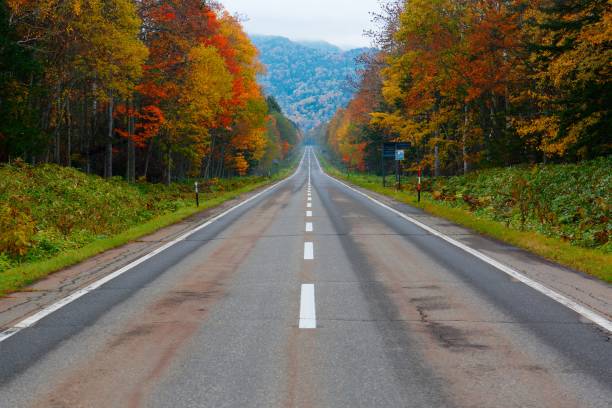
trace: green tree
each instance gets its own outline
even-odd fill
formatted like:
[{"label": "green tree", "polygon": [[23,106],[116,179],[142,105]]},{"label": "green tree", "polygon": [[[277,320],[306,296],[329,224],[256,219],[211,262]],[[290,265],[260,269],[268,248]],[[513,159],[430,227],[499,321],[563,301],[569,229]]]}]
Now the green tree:
[{"label": "green tree", "polygon": [[5,160],[11,157],[26,157],[32,154],[40,153],[44,147],[46,139],[39,125],[39,111],[33,108],[32,101],[41,90],[35,85],[40,78],[41,66],[35,58],[32,51],[19,45],[19,39],[14,26],[10,24],[10,10],[5,0],[1,0],[0,5],[0,160]]}]

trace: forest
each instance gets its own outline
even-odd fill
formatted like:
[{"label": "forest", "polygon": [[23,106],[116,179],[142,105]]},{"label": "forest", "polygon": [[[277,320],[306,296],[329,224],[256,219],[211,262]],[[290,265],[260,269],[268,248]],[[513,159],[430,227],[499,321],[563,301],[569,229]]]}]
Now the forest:
[{"label": "forest", "polygon": [[32,165],[48,163],[72,167],[108,178],[119,175],[131,183],[138,180],[169,183],[189,177],[214,178],[268,173],[273,166],[288,155],[301,138],[297,127],[285,118],[273,98],[266,98],[257,82],[257,75],[264,72],[257,50],[243,30],[241,23],[217,2],[197,0],[141,0],[0,0],[0,163],[23,161]]},{"label": "forest", "polygon": [[381,51],[370,58],[362,71],[357,93],[347,107],[338,111],[322,136],[336,158],[350,168],[372,172],[381,172],[381,143],[397,141],[408,142],[411,148],[406,152],[407,170],[415,171],[421,167],[428,176],[447,176],[465,174],[477,169],[539,163],[574,163],[608,155],[612,152],[611,119],[612,3],[606,0],[533,0],[474,0],[389,0],[384,3],[383,12],[374,17],[381,29],[369,33]]}]

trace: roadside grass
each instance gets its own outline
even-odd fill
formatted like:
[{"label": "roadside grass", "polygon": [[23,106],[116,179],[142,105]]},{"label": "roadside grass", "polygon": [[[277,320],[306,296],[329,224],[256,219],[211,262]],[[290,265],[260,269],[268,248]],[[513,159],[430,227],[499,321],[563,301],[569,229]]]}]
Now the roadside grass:
[{"label": "roadside grass", "polygon": [[295,162],[290,167],[281,171],[276,175],[261,181],[251,183],[230,191],[220,191],[201,197],[200,206],[196,207],[195,203],[186,204],[174,211],[160,215],[112,236],[96,239],[82,247],[64,251],[47,259],[25,262],[17,266],[0,272],[0,297],[17,291],[57,271],[76,264],[110,249],[116,248],[178,222],[198,213],[220,205],[227,201],[234,199],[244,194],[286,178],[294,170]]},{"label": "roadside grass", "polygon": [[[484,235],[510,244],[541,256],[547,259],[590,275],[608,283],[612,283],[612,254],[596,248],[583,248],[556,238],[549,237],[534,231],[521,231],[508,227],[502,222],[481,218],[466,209],[451,207],[433,199],[430,193],[422,193],[420,204],[412,191],[398,191],[392,186],[382,187],[382,177],[363,174],[347,174],[340,171],[323,158],[319,157],[320,161],[326,172],[330,175],[371,191],[390,197],[397,201],[419,208],[432,215],[446,219],[473,230]],[[394,181],[389,177],[390,184]]]}]

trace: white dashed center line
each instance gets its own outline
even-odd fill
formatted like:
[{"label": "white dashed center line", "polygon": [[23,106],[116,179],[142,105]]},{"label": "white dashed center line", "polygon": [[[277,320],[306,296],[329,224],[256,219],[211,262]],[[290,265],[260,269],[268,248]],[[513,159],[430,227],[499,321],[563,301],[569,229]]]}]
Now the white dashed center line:
[{"label": "white dashed center line", "polygon": [[314,258],[314,250],[313,243],[311,242],[305,242],[304,245],[304,259],[307,260],[313,260]]},{"label": "white dashed center line", "polygon": [[301,291],[300,308],[299,329],[316,329],[316,318],[315,301],[314,284],[301,284]]},{"label": "white dashed center line", "polygon": [[[300,305],[299,328],[301,329],[316,329],[316,316],[315,305],[314,284],[301,284],[301,291]],[[307,197],[307,208],[312,208],[311,177],[311,153],[308,149],[308,174]],[[304,260],[314,260],[314,246],[313,242],[304,242]],[[308,221],[305,225],[306,232],[313,232],[313,223]],[[312,211],[308,210],[306,213],[306,217],[312,217]]]}]

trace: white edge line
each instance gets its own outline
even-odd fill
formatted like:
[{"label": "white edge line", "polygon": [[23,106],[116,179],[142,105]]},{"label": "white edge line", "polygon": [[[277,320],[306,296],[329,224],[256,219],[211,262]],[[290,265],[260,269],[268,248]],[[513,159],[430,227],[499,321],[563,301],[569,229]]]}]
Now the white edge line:
[{"label": "white edge line", "polygon": [[503,272],[535,290],[565,306],[604,329],[612,333],[612,321],[588,308],[555,291],[490,257],[481,252],[470,247],[407,215],[385,204],[363,192],[358,190],[331,176],[323,171],[315,154],[315,160],[321,172],[334,181],[357,193],[432,234],[465,251]]},{"label": "white edge line", "polygon": [[313,232],[313,223],[311,222],[307,222],[305,226],[305,231],[308,232]]},{"label": "white edge line", "polygon": [[212,224],[230,213],[263,195],[295,177],[302,167],[306,153],[305,152],[295,172],[290,176],[270,186],[251,197],[241,202],[177,238],[121,268],[60,300],[44,308],[38,312],[20,321],[16,324],[0,333],[0,343],[4,341],[18,333],[23,329],[31,327],[44,318],[58,310],[100,287],[167,249],[186,239],[188,237]]}]

